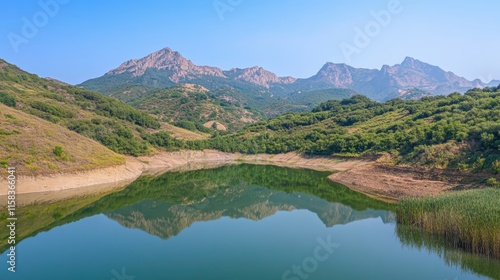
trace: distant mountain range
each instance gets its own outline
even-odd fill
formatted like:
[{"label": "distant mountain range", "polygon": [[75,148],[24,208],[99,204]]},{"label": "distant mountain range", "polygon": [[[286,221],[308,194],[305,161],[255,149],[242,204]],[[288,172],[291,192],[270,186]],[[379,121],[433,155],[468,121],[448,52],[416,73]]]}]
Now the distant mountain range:
[{"label": "distant mountain range", "polygon": [[213,91],[226,87],[247,93],[279,99],[288,99],[292,94],[331,89],[348,89],[362,94],[374,100],[381,101],[399,97],[404,99],[408,98],[415,98],[431,94],[448,94],[454,92],[463,92],[476,87],[497,86],[500,82],[496,80],[489,83],[485,83],[478,79],[470,81],[451,72],[447,72],[438,67],[420,61],[407,56],[402,63],[392,66],[384,65],[380,70],[372,69],[355,68],[345,64],[326,63],[315,76],[305,79],[299,79],[291,77],[279,77],[275,74],[258,66],[242,69],[236,68],[226,71],[216,67],[195,65],[178,52],[166,48],[140,59],[135,59],[125,62],[117,68],[108,72],[104,76],[86,81],[79,86],[106,94],[119,92],[132,86],[144,86],[152,88],[164,88],[183,83],[199,84]]}]

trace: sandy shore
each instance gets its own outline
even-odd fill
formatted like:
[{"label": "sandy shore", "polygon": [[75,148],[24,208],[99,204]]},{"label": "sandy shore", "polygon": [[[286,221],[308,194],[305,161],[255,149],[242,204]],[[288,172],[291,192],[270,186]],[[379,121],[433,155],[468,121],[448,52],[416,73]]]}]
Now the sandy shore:
[{"label": "sandy shore", "polygon": [[[457,184],[418,178],[414,172],[388,169],[378,164],[372,159],[350,159],[330,157],[310,156],[305,156],[293,153],[274,155],[261,154],[253,155],[233,154],[210,150],[203,151],[192,151],[164,152],[153,156],[133,158],[129,157],[124,165],[76,173],[66,173],[47,176],[38,176],[34,177],[22,176],[18,178],[17,187],[17,194],[30,194],[23,197],[31,197],[30,201],[37,198],[45,200],[52,199],[60,199],[64,196],[84,195],[123,187],[143,174],[160,174],[164,172],[175,170],[191,170],[214,167],[229,164],[245,163],[260,164],[269,164],[297,168],[306,168],[315,170],[337,172],[328,177],[333,181],[338,182],[358,191],[383,199],[396,200],[405,196],[424,196],[433,195],[454,188]],[[7,194],[7,188],[0,188],[0,196]],[[0,185],[8,185],[5,180],[0,180]]]}]

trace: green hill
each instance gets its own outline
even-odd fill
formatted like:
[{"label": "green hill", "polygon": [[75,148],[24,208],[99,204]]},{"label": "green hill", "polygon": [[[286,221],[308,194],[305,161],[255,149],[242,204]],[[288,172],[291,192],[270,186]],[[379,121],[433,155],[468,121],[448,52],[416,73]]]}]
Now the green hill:
[{"label": "green hill", "polygon": [[[150,152],[151,146],[144,135],[160,131],[163,126],[160,121],[148,114],[140,111],[118,100],[80,88],[42,78],[24,71],[0,59],[0,102],[11,107],[76,132],[82,135],[95,140],[114,151],[121,154],[136,155],[146,154]],[[168,132],[161,132],[164,138],[168,136]]]},{"label": "green hill", "polygon": [[209,133],[214,131],[210,126],[206,127],[204,125],[210,122],[217,122],[222,130],[236,131],[243,128],[247,124],[255,122],[262,119],[262,115],[255,111],[248,108],[244,108],[236,99],[229,96],[218,96],[202,86],[190,84],[183,84],[167,89],[152,90],[139,97],[131,98],[125,93],[114,96],[121,99],[129,98],[129,104],[140,110],[155,116],[160,120],[171,123],[190,130],[197,130]]},{"label": "green hill", "polygon": [[339,101],[330,101],[323,103],[308,113],[290,113],[251,125],[239,133],[202,141],[184,143],[187,148],[213,148],[229,152],[258,153],[281,153],[295,151],[311,154],[353,156],[385,154],[390,164],[410,164],[416,166],[500,173],[500,87],[470,90],[464,95],[456,93],[446,96],[426,97],[418,101],[414,100],[405,101],[396,99],[382,103],[374,102],[365,97],[358,95]]}]

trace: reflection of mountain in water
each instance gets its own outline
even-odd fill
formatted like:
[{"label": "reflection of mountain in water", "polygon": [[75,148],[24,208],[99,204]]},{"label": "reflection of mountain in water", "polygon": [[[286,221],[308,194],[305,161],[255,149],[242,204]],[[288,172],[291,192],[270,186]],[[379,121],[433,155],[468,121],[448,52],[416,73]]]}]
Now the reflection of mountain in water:
[{"label": "reflection of mountain in water", "polygon": [[[345,224],[356,220],[380,217],[385,222],[392,221],[392,213],[388,211],[367,209],[359,211],[341,203],[331,202],[313,195],[298,192],[288,193],[270,188],[253,185],[240,180],[229,185],[220,183],[220,187],[214,187],[213,182],[205,181],[206,185],[213,191],[208,195],[195,201],[190,199],[187,193],[185,199],[180,199],[180,203],[149,199],[106,213],[108,217],[118,222],[125,227],[141,229],[151,234],[167,239],[178,234],[186,228],[199,221],[212,221],[222,217],[243,218],[254,220],[259,220],[272,215],[279,211],[289,211],[297,209],[304,209],[317,214],[327,228],[337,224]],[[329,183],[330,188],[342,188]],[[203,184],[196,186],[204,189]]]}]

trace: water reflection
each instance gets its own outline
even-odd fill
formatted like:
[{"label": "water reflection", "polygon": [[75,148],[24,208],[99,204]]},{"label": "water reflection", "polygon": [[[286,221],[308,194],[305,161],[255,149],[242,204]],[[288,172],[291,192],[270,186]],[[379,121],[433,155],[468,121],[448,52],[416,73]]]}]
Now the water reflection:
[{"label": "water reflection", "polygon": [[[317,245],[317,238],[332,236],[335,243],[342,244],[314,273],[312,279],[350,278],[365,279],[378,276],[382,279],[425,279],[438,274],[441,280],[462,270],[450,268],[436,256],[435,251],[449,264],[461,265],[462,269],[497,278],[499,266],[480,257],[474,259],[448,248],[428,246],[428,241],[399,226],[394,237],[395,225],[392,212],[393,205],[373,199],[327,180],[327,174],[315,171],[256,165],[238,165],[206,170],[166,173],[158,177],[144,176],[123,189],[112,193],[77,198],[48,204],[40,203],[21,207],[19,241],[29,236],[37,236],[21,242],[25,267],[39,267],[22,271],[17,279],[68,279],[68,275],[79,276],[73,279],[111,279],[110,271],[128,265],[127,269],[142,279],[280,279],[282,274],[294,264],[301,264]],[[52,270],[44,257],[47,251],[58,251],[55,262],[65,262],[66,270]],[[416,250],[427,246],[433,253],[427,256]],[[463,273],[464,279],[478,279],[477,274]],[[411,249],[401,250],[401,243]],[[433,270],[420,269],[433,265]],[[0,235],[5,238],[4,228]]]},{"label": "water reflection", "polygon": [[444,240],[430,233],[427,233],[418,228],[406,225],[401,225],[397,224],[396,229],[397,234],[403,246],[414,249],[425,250],[431,253],[435,253],[445,260],[446,264],[450,266],[456,266],[466,271],[471,271],[478,274],[487,276],[493,279],[500,279],[500,260],[486,258],[482,256],[467,253],[460,249],[452,247]]}]

